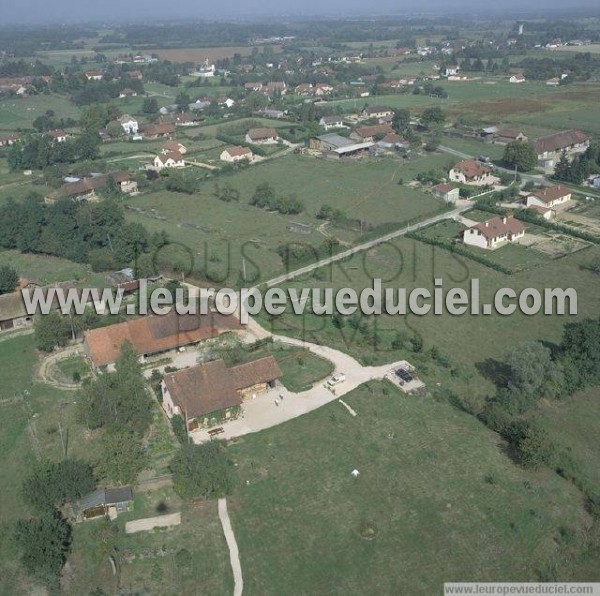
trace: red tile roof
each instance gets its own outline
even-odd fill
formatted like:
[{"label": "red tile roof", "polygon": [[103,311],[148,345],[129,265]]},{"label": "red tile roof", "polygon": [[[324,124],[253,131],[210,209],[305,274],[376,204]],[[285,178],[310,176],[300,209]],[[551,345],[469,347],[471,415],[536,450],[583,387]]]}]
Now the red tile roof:
[{"label": "red tile roof", "polygon": [[574,145],[582,144],[589,141],[590,137],[586,134],[579,130],[570,130],[539,138],[535,142],[535,148],[538,155],[548,152],[560,151],[568,148]]},{"label": "red tile roof", "polygon": [[208,362],[164,376],[164,382],[174,403],[179,407],[183,414],[188,420],[233,407],[241,405],[242,399],[238,392],[262,383],[266,383],[274,381],[282,376],[278,363],[271,355],[263,358],[233,367],[227,368],[223,360],[219,360]]},{"label": "red tile roof", "polygon": [[491,173],[491,170],[483,165],[479,162],[472,159],[468,159],[470,160],[465,160],[458,163],[452,169],[462,172],[465,176],[466,179],[472,179],[487,175]]},{"label": "red tile roof", "polygon": [[469,229],[477,229],[489,240],[510,234],[514,235],[519,234],[525,230],[523,223],[511,216],[501,218],[499,217],[494,217],[489,220],[481,222]]},{"label": "red tile roof", "polygon": [[249,148],[240,146],[229,146],[231,147],[227,147],[224,151],[226,151],[230,156],[235,157],[247,155],[252,153],[252,152]]},{"label": "red tile roof", "polygon": [[211,313],[207,315],[178,315],[174,310],[163,316],[148,316],[101,328],[85,331],[84,339],[89,355],[96,367],[115,363],[119,355],[122,345],[129,341],[138,354],[152,354],[177,348],[219,335],[222,332],[242,329],[239,321],[235,317]]},{"label": "red tile roof", "polygon": [[532,192],[530,196],[533,196],[545,203],[549,204],[566,196],[567,195],[572,194],[570,190],[560,185],[554,185],[556,186],[546,187]]}]

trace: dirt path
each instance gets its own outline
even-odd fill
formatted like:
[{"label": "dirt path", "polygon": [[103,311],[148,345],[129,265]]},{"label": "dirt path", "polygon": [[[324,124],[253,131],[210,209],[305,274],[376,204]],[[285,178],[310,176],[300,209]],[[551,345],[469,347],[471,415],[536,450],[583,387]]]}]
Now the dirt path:
[{"label": "dirt path", "polygon": [[234,580],[234,596],[241,596],[243,591],[243,579],[241,565],[239,557],[239,551],[231,523],[227,508],[227,503],[225,498],[218,499],[218,508],[219,516],[227,544],[229,549],[230,559]]},{"label": "dirt path", "polygon": [[36,381],[64,390],[68,390],[73,391],[79,389],[79,385],[58,380],[53,375],[56,365],[59,361],[75,355],[82,355],[83,349],[81,345],[74,345],[66,348],[58,352],[54,352],[42,359],[35,373],[35,377]]}]

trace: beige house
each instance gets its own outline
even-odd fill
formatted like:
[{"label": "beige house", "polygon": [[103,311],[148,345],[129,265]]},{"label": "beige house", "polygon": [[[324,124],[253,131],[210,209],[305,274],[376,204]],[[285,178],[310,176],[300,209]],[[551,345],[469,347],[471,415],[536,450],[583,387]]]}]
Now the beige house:
[{"label": "beige house", "polygon": [[570,190],[560,185],[556,185],[534,191],[526,197],[526,207],[540,207],[550,209],[567,202],[571,199],[572,194]]},{"label": "beige house", "polygon": [[494,217],[484,222],[480,222],[463,232],[463,242],[468,245],[486,249],[494,249],[503,244],[515,241],[523,237],[525,233],[525,229],[523,224],[512,216],[506,216],[502,217]]},{"label": "beige house", "polygon": [[247,143],[263,145],[261,144],[275,144],[279,141],[279,137],[277,131],[273,128],[253,128],[255,129],[250,129],[246,135],[245,139]]},{"label": "beige house", "polygon": [[172,151],[157,155],[154,159],[154,167],[158,172],[165,168],[180,168],[185,167],[185,161],[182,154],[178,151]]},{"label": "beige house", "polygon": [[458,162],[449,172],[449,178],[451,182],[459,183],[478,186],[492,185],[497,182],[497,178],[492,175],[492,171],[481,163],[473,159]]},{"label": "beige house", "polygon": [[251,161],[253,157],[253,153],[249,148],[240,146],[230,146],[223,150],[220,156],[220,160],[226,162],[233,163],[245,160]]},{"label": "beige house", "polygon": [[242,402],[275,386],[282,373],[276,360],[271,355],[263,358],[233,367],[227,368],[223,360],[215,360],[165,375],[161,384],[163,409],[169,418],[177,415],[182,417],[189,432],[199,428],[208,428],[236,418],[240,415]]}]

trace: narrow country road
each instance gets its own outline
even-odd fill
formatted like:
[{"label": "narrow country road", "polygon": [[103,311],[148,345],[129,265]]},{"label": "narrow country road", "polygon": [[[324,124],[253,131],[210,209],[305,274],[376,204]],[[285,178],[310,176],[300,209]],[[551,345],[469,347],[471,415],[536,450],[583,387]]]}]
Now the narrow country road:
[{"label": "narrow country road", "polygon": [[234,596],[241,596],[243,591],[243,579],[241,566],[239,556],[239,551],[228,512],[227,506],[227,502],[225,498],[218,499],[218,510],[219,516],[227,544],[229,549],[230,559],[234,580]]},{"label": "narrow country road", "polygon": [[258,285],[265,285],[269,287],[275,286],[310,272],[314,270],[346,258],[357,253],[364,251],[391,240],[405,235],[410,232],[440,221],[453,218],[459,215],[463,212],[473,207],[473,203],[469,201],[459,200],[459,206],[451,211],[445,212],[439,214],[421,221],[417,223],[384,235],[375,239],[355,246],[334,255],[288,273],[273,278]]}]

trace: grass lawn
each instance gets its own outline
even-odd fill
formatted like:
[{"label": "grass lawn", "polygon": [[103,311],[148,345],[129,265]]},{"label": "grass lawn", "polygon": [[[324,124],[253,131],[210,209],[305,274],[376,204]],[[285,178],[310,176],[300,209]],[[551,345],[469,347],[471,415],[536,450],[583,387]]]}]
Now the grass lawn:
[{"label": "grass lawn", "polygon": [[[445,371],[439,371],[426,360],[422,361],[429,386],[441,381],[442,386],[454,387],[474,397],[484,395],[493,388],[477,367],[487,358],[498,358],[509,348],[527,340],[537,339],[552,342],[560,341],[563,324],[574,317],[515,314],[507,318],[496,314],[487,316],[463,315],[390,316],[384,315],[364,320],[378,333],[375,345],[348,325],[339,330],[332,323],[331,318],[306,313],[302,316],[286,314],[269,323],[276,332],[302,337],[336,347],[364,361],[383,364],[404,358],[421,360],[424,355],[412,353],[408,348],[399,350],[391,348],[391,342],[399,330],[422,336],[426,349],[436,346],[449,355],[454,363],[466,367],[472,376],[467,379],[455,379]],[[352,287],[359,290],[372,285],[374,276],[382,279],[384,287],[406,288],[408,293],[414,288],[427,288],[433,293],[433,279],[442,278],[444,288],[462,287],[468,290],[471,278],[478,278],[481,289],[481,304],[490,303],[497,289],[509,287],[518,292],[525,288],[575,288],[578,295],[578,317],[597,317],[600,277],[580,268],[600,256],[600,247],[592,247],[557,260],[547,260],[536,267],[507,276],[456,254],[408,239],[399,239],[323,269],[320,275],[287,284],[299,288],[308,286],[341,288]]]},{"label": "grass lawn", "polygon": [[57,118],[72,118],[78,121],[80,112],[78,108],[64,96],[53,94],[46,95],[42,94],[23,98],[11,98],[0,100],[0,132],[10,132],[20,128],[31,128],[33,120],[42,115],[48,110],[54,110],[55,114]]},{"label": "grass lawn", "polygon": [[456,137],[447,135],[442,138],[442,145],[473,156],[476,157],[480,155],[484,155],[489,157],[493,160],[500,160],[504,153],[504,148],[502,145],[487,143],[475,139]]},{"label": "grass lawn", "polygon": [[92,272],[88,265],[76,263],[62,258],[46,255],[27,254],[12,250],[0,250],[0,265],[9,264],[13,266],[21,276],[42,285],[62,281],[73,281],[104,287],[107,283],[103,274]]},{"label": "grass lawn", "polygon": [[[548,470],[533,474],[518,468],[500,448],[498,437],[471,417],[431,398],[407,397],[389,385],[375,384],[360,388],[344,398],[359,415],[353,418],[336,402],[295,420],[238,441],[231,449],[238,465],[242,487],[228,502],[240,552],[246,589],[252,594],[437,594],[445,581],[535,580],[562,552],[557,540],[560,527],[582,533],[586,518],[577,489]],[[361,472],[357,480],[349,475],[354,468]]]},{"label": "grass lawn", "polygon": [[[141,222],[151,231],[166,230],[170,238],[185,245],[194,259],[191,270],[208,270],[220,280],[236,283],[238,279],[243,253],[246,257],[248,279],[266,280],[282,271],[283,267],[276,249],[281,244],[292,242],[317,246],[325,242],[325,236],[315,229],[323,222],[316,219],[316,213],[325,203],[342,210],[350,217],[363,220],[365,230],[373,226],[422,218],[442,210],[443,204],[429,195],[397,184],[401,178],[406,182],[420,171],[443,168],[448,156],[417,157],[410,161],[386,159],[343,163],[334,163],[295,155],[291,155],[248,168],[233,174],[206,181],[198,193],[190,195],[161,191],[128,199],[127,205],[136,210],[127,212],[128,220]],[[304,203],[305,211],[298,215],[283,215],[247,205],[256,187],[262,181],[271,184],[277,194],[295,194]],[[221,185],[230,184],[240,191],[240,204],[219,202],[213,195],[215,181]],[[313,224],[313,232],[307,235],[290,233],[287,226],[294,221]],[[351,242],[357,241],[361,230],[357,230],[344,240]],[[186,254],[186,263],[190,263],[190,256]]]},{"label": "grass lawn", "polygon": [[539,423],[548,430],[562,455],[572,461],[579,477],[590,490],[591,494],[600,494],[600,470],[598,466],[598,462],[600,455],[600,444],[597,439],[598,435],[598,421],[600,417],[600,401],[598,397],[598,388],[591,388],[560,401],[545,401],[541,403],[536,412],[532,413]]}]

